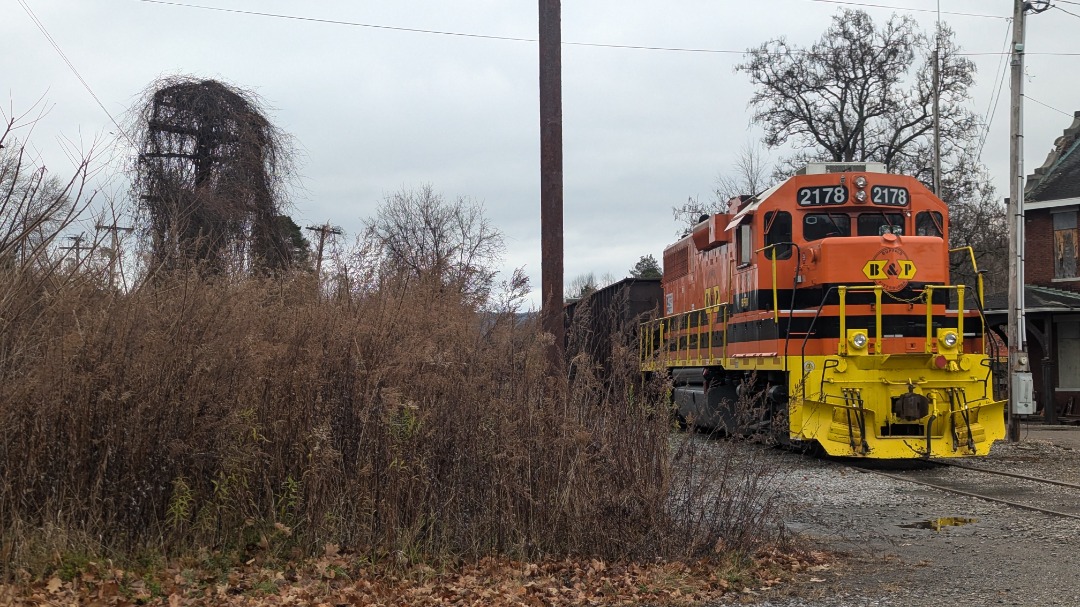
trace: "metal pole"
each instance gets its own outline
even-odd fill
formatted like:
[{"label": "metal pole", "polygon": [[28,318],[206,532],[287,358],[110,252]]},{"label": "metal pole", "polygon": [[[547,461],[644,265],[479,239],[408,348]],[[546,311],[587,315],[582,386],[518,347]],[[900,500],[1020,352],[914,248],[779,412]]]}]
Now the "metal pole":
[{"label": "metal pole", "polygon": [[1016,404],[1013,397],[1014,373],[1030,371],[1026,345],[1026,334],[1023,313],[1024,300],[1023,245],[1024,212],[1023,207],[1023,133],[1022,114],[1025,8],[1025,0],[1014,0],[1011,77],[1010,154],[1010,195],[1007,213],[1009,224],[1009,290],[1008,331],[1009,339],[1008,394],[1009,402],[1007,424],[1009,442],[1019,441],[1019,419],[1014,410]]},{"label": "metal pole", "polygon": [[549,350],[549,371],[553,376],[562,367],[565,335],[563,281],[564,277],[563,256],[563,178],[561,80],[561,0],[539,0],[539,70],[541,165],[541,211],[542,329],[553,336],[553,344]]},{"label": "metal pole", "polygon": [[940,95],[940,79],[939,52],[938,47],[940,47],[940,24],[937,36],[938,42],[932,54],[933,66],[933,132],[934,154],[934,174],[933,179],[934,193],[939,199],[941,195],[941,154],[940,131],[940,113],[939,109]]}]

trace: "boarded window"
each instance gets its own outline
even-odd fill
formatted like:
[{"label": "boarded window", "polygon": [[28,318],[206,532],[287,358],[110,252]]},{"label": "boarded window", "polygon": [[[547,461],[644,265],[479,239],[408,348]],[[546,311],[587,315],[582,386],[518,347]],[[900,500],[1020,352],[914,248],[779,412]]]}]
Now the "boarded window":
[{"label": "boarded window", "polygon": [[1058,387],[1065,389],[1080,389],[1080,322],[1076,321],[1055,322],[1058,357],[1057,362],[1058,370]]},{"label": "boarded window", "polygon": [[1070,211],[1058,212],[1053,213],[1054,233],[1054,258],[1055,278],[1077,278],[1077,210]]}]

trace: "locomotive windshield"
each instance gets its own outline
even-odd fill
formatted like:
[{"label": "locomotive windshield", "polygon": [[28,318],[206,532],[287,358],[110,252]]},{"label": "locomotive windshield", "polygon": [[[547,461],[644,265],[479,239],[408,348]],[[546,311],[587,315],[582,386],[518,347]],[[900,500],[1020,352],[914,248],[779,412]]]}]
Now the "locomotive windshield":
[{"label": "locomotive windshield", "polygon": [[857,232],[859,236],[879,236],[889,233],[899,235],[905,234],[904,225],[904,218],[902,214],[896,213],[872,212],[860,214],[857,219]]},{"label": "locomotive windshield", "polygon": [[850,217],[845,213],[809,213],[804,216],[803,234],[805,241],[813,241],[828,237],[843,237],[850,236]]},{"label": "locomotive windshield", "polygon": [[[845,237],[852,236],[851,224],[852,218],[848,214],[834,212],[830,213],[809,213],[803,216],[803,237],[807,242],[830,237]],[[888,213],[878,210],[856,214],[856,230],[854,236],[878,236],[886,234],[902,235],[907,233],[905,217],[902,213]],[[928,216],[920,225],[925,232],[935,228],[934,219],[940,222],[940,213],[937,218]],[[930,225],[928,229],[923,224]]]}]

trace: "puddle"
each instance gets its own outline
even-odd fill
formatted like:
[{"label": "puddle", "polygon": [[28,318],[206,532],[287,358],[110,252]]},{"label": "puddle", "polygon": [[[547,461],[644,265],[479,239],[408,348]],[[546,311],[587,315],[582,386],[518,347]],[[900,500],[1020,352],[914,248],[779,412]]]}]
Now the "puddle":
[{"label": "puddle", "polygon": [[976,518],[950,517],[946,517],[913,523],[898,525],[903,528],[930,529],[935,531],[939,531],[943,528],[953,526],[960,526],[977,522]]}]

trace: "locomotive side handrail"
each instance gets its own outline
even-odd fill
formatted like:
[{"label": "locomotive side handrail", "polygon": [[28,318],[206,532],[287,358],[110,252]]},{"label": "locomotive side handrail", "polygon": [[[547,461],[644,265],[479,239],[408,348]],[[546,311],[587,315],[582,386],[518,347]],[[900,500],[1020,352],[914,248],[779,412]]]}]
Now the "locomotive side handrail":
[{"label": "locomotive side handrail", "polygon": [[[773,301],[773,308],[774,322],[779,326],[779,311],[778,300],[777,277],[777,269],[776,267],[777,257],[775,253],[767,257],[771,260],[771,286]],[[772,244],[754,251],[755,254],[768,250],[772,250],[776,248],[778,244]]]},{"label": "locomotive side handrail", "polygon": [[972,267],[976,277],[977,285],[977,292],[979,300],[979,305],[980,309],[985,306],[983,274],[978,270],[976,260],[972,246],[966,246],[950,249],[949,250],[949,254],[966,250],[968,252]]},{"label": "locomotive side handrail", "polygon": [[982,332],[983,346],[983,352],[987,352],[990,348],[988,348],[988,343],[991,343],[996,355],[996,343],[987,337],[987,324],[983,311],[985,307],[984,284],[984,279],[983,274],[978,268],[974,252],[972,246],[967,246],[949,249],[949,254],[964,251],[968,252],[970,261],[976,278],[977,294],[978,299],[976,303],[976,307],[979,312]]},{"label": "locomotive side handrail", "polygon": [[[703,364],[702,351],[706,352],[708,362],[715,359],[713,335],[717,327],[723,327],[720,358],[727,358],[727,327],[729,303],[725,303],[711,305],[698,310],[667,316],[642,323],[639,333],[639,358],[643,365],[656,358],[659,351],[663,351],[670,361],[687,365],[696,364]],[[690,348],[690,339],[692,335],[696,338],[694,347]],[[696,356],[691,358],[691,350],[696,351]],[[692,316],[697,322],[691,322]]]}]

